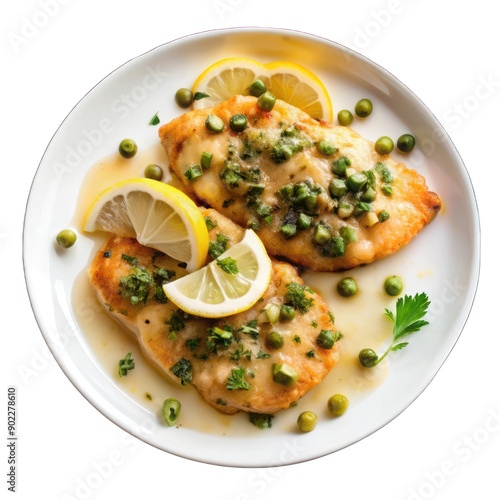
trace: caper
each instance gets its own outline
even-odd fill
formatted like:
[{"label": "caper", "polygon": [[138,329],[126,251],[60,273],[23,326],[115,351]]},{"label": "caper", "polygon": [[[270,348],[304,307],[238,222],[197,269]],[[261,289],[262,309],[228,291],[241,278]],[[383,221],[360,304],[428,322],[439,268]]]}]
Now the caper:
[{"label": "caper", "polygon": [[401,294],[403,287],[403,282],[401,278],[397,276],[390,276],[385,280],[384,284],[384,288],[386,293],[391,296],[397,296]]},{"label": "caper", "polygon": [[368,99],[364,98],[357,102],[356,106],[355,107],[355,112],[359,117],[364,118],[368,117],[372,112],[373,108],[372,102]]},{"label": "caper", "polygon": [[255,80],[250,86],[248,89],[250,95],[257,97],[259,97],[267,91],[267,89],[264,83],[260,80]]},{"label": "caper", "polygon": [[137,149],[137,145],[133,140],[129,139],[125,139],[120,142],[118,150],[120,154],[123,158],[129,159],[133,157],[137,153],[138,147]]},{"label": "caper", "polygon": [[178,105],[183,108],[187,108],[192,105],[193,100],[193,96],[192,91],[186,88],[181,88],[176,92],[175,96],[175,100]]},{"label": "caper", "polygon": [[248,121],[245,115],[243,114],[238,114],[231,116],[229,123],[231,129],[236,132],[241,132],[246,128]]},{"label": "caper", "polygon": [[398,140],[397,141],[397,147],[401,152],[408,153],[412,151],[415,146],[416,142],[414,137],[412,135],[408,134],[403,134],[405,135],[400,136]]},{"label": "caper", "polygon": [[327,405],[329,410],[333,416],[337,417],[344,414],[349,404],[348,398],[341,394],[335,394],[329,398]]},{"label": "caper", "polygon": [[67,229],[64,229],[57,234],[56,239],[57,244],[63,248],[69,248],[75,244],[77,237],[75,233],[71,230]]},{"label": "caper", "polygon": [[378,356],[373,349],[364,349],[360,351],[359,355],[359,359],[362,366],[368,368],[372,367],[376,365],[378,358]]},{"label": "caper", "polygon": [[381,136],[375,143],[375,151],[381,155],[385,155],[389,154],[393,151],[394,147],[394,143],[393,143],[392,139],[386,136]]},{"label": "caper", "polygon": [[315,427],[317,422],[317,416],[314,412],[310,411],[306,411],[302,413],[298,416],[297,423],[299,427],[302,432],[308,432],[312,431]]},{"label": "caper", "polygon": [[161,181],[163,177],[163,172],[162,168],[157,165],[153,164],[151,164],[146,167],[144,174],[145,177],[151,179],[159,181]]},{"label": "caper", "polygon": [[205,121],[205,125],[207,129],[211,132],[216,133],[221,133],[224,129],[224,123],[221,118],[215,115],[211,114],[209,115],[208,115]]},{"label": "caper", "polygon": [[357,284],[354,278],[350,277],[347,277],[339,281],[337,285],[337,290],[340,295],[344,297],[350,297],[356,294],[358,290]]},{"label": "caper", "polygon": [[285,304],[283,304],[280,311],[281,317],[283,320],[288,321],[293,320],[295,316],[295,311],[293,307]]},{"label": "caper", "polygon": [[264,93],[258,98],[257,103],[258,106],[261,110],[269,112],[273,109],[276,102],[276,97],[271,92],[267,91]]},{"label": "caper", "polygon": [[343,126],[349,126],[353,121],[353,117],[352,113],[348,110],[342,110],[338,113],[337,117],[339,124]]},{"label": "caper", "polygon": [[284,343],[284,339],[282,335],[278,332],[274,331],[268,333],[266,339],[267,345],[273,349],[277,350],[283,347]]}]

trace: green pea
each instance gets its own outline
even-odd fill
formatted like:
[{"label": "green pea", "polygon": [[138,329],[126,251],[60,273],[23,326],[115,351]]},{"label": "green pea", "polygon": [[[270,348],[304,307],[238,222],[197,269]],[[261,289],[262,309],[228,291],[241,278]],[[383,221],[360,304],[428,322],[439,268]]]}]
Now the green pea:
[{"label": "green pea", "polygon": [[267,112],[271,111],[274,107],[276,102],[276,97],[271,92],[267,91],[264,93],[258,98],[257,103],[258,107],[262,110]]},{"label": "green pea", "polygon": [[322,245],[328,242],[331,238],[331,234],[328,228],[320,224],[318,225],[317,225],[314,231],[314,240],[318,245]]},{"label": "green pea", "polygon": [[401,278],[397,276],[390,276],[385,280],[384,284],[384,288],[386,293],[391,296],[396,296],[400,295],[403,289],[403,282]]},{"label": "green pea", "polygon": [[393,151],[394,147],[394,145],[393,140],[386,136],[381,136],[375,143],[375,151],[381,155],[385,155],[389,154]]},{"label": "green pea", "polygon": [[355,112],[359,117],[364,118],[368,117],[372,112],[373,108],[372,102],[368,99],[364,98],[357,102],[356,106],[355,107]]},{"label": "green pea", "polygon": [[339,281],[337,285],[337,290],[340,295],[344,297],[350,297],[356,294],[358,290],[357,284],[354,278],[350,277],[347,277]]},{"label": "green pea", "polygon": [[332,179],[329,186],[329,190],[332,197],[340,197],[347,193],[348,188],[347,187],[346,181],[343,179],[333,178],[335,179]]},{"label": "green pea", "polygon": [[241,132],[246,128],[248,121],[245,115],[243,114],[238,114],[231,116],[229,123],[231,129],[236,132]]},{"label": "green pea", "polygon": [[316,144],[318,151],[324,155],[329,156],[335,153],[337,150],[330,142],[324,139],[322,140]]},{"label": "green pea", "polygon": [[187,108],[192,105],[193,100],[193,96],[192,91],[186,88],[181,88],[176,92],[175,96],[175,100],[178,105],[183,108]]},{"label": "green pea", "polygon": [[181,407],[180,403],[177,399],[169,398],[164,401],[162,409],[163,416],[168,426],[171,427],[175,425],[178,419],[180,413]]},{"label": "green pea", "polygon": [[118,150],[120,154],[123,158],[129,159],[133,157],[137,153],[138,147],[137,149],[137,145],[133,140],[129,139],[125,139],[120,142]]},{"label": "green pea", "polygon": [[286,321],[290,321],[294,319],[295,315],[295,311],[293,307],[285,304],[281,306],[280,315],[281,313],[281,318]]},{"label": "green pea", "polygon": [[412,135],[408,134],[403,134],[405,135],[400,136],[398,140],[397,141],[397,147],[401,152],[408,153],[412,151],[415,146],[416,142],[414,137]]},{"label": "green pea", "polygon": [[163,177],[163,172],[162,168],[157,165],[153,164],[151,164],[146,167],[144,174],[145,177],[151,179],[159,181],[161,181]]},{"label": "green pea", "polygon": [[76,235],[73,231],[68,229],[64,229],[58,233],[56,237],[56,241],[59,246],[63,248],[69,248],[74,245],[77,239]]},{"label": "green pea", "polygon": [[340,125],[345,126],[349,126],[353,121],[353,117],[352,113],[348,110],[340,110],[338,114],[337,118]]},{"label": "green pea", "polygon": [[306,411],[301,413],[297,419],[297,423],[299,427],[302,432],[308,432],[313,431],[315,427],[317,422],[317,416],[314,412],[310,411]]},{"label": "green pea", "polygon": [[303,213],[301,213],[298,218],[297,222],[298,228],[302,230],[307,229],[309,228],[312,222],[312,217],[307,215]]},{"label": "green pea", "polygon": [[333,416],[338,417],[344,414],[348,407],[349,402],[348,398],[341,394],[335,394],[329,398],[327,405],[329,410]]},{"label": "green pea", "polygon": [[259,97],[267,91],[267,89],[264,83],[260,80],[255,80],[250,86],[248,89],[250,95],[257,97]]},{"label": "green pea", "polygon": [[207,129],[208,130],[214,133],[221,133],[224,129],[224,123],[221,118],[215,115],[211,114],[209,115],[208,115],[205,121],[205,125]]},{"label": "green pea", "polygon": [[273,364],[272,369],[273,380],[277,383],[289,387],[295,384],[298,378],[298,374],[287,364],[283,363],[284,364]]},{"label": "green pea", "polygon": [[364,349],[360,351],[359,355],[359,359],[362,366],[365,367],[369,368],[375,366],[378,359],[378,356],[373,349]]},{"label": "green pea", "polygon": [[266,341],[267,345],[273,349],[277,350],[282,348],[284,344],[284,338],[279,332],[273,331],[268,333],[266,337]]}]

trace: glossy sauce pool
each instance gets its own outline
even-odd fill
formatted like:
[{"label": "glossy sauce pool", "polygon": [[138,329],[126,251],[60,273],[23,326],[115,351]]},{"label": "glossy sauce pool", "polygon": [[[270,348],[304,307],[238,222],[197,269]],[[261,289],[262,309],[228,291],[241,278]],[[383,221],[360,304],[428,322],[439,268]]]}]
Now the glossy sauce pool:
[{"label": "glossy sauce pool", "polygon": [[[338,393],[344,394],[352,405],[375,391],[385,378],[387,368],[385,362],[371,369],[361,368],[358,358],[359,351],[364,348],[373,348],[380,354],[382,347],[391,338],[392,322],[383,315],[385,307],[394,310],[395,299],[387,296],[383,290],[383,282],[388,275],[396,274],[405,279],[402,262],[398,259],[389,268],[386,262],[376,263],[343,273],[328,273],[306,272],[301,276],[306,283],[320,293],[335,316],[335,324],[344,334],[341,344],[341,359],[324,380],[300,399],[296,406],[277,414],[271,431],[297,431],[296,421],[299,414],[307,410],[315,411],[319,420],[329,418],[326,405],[329,396]],[[105,312],[98,302],[89,282],[86,268],[79,274],[72,291],[73,309],[77,320],[98,364],[133,399],[160,418],[163,401],[172,396],[181,402],[182,408],[178,423],[186,428],[223,435],[250,435],[259,431],[249,423],[247,415],[243,413],[231,416],[223,415],[204,402],[193,387],[182,387],[170,381],[153,368],[142,355],[138,344],[132,336]],[[180,188],[181,184],[168,173],[168,160],[162,146],[158,144],[138,153],[134,158],[125,161],[118,153],[102,160],[89,169],[82,185],[72,225],[77,228],[82,228],[85,215],[93,200],[105,189],[122,180],[141,177],[147,165],[153,163],[161,166],[165,173],[163,181]],[[345,276],[352,276],[357,279],[359,291],[353,298],[342,298],[336,292],[336,283]],[[130,371],[126,377],[118,377],[118,363],[130,351],[135,362],[135,369]],[[105,241],[105,236],[84,234],[95,242],[89,264]],[[341,418],[350,418],[348,410]]]}]

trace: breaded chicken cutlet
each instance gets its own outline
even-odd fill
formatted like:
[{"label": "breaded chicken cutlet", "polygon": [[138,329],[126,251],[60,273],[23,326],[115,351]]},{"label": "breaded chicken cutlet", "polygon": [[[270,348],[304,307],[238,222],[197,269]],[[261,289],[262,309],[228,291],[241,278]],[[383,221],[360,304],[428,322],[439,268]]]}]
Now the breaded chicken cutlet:
[{"label": "breaded chicken cutlet", "polygon": [[[201,200],[244,227],[252,227],[258,234],[270,254],[283,257],[316,271],[334,271],[352,268],[390,255],[405,245],[436,216],[441,206],[440,198],[428,189],[424,178],[415,171],[375,151],[373,144],[349,128],[316,121],[297,108],[279,100],[271,112],[261,110],[253,96],[237,96],[213,108],[198,109],[184,114],[161,127],[158,134],[169,158],[170,168],[181,181],[186,192],[194,199]],[[249,123],[242,132],[231,131],[229,119],[236,114],[244,114]],[[204,124],[209,115],[215,115],[223,120],[224,130],[220,133],[212,133]]]},{"label": "breaded chicken cutlet", "polygon": [[[321,381],[339,359],[339,340],[341,336],[333,324],[333,317],[321,297],[304,285],[293,266],[273,260],[273,271],[270,285],[261,299],[250,309],[230,317],[213,320],[191,316],[179,310],[163,293],[162,285],[186,275],[186,271],[170,258],[138,243],[135,239],[111,236],[96,256],[89,269],[90,281],[100,301],[112,317],[116,319],[136,337],[146,357],[164,373],[176,382],[193,385],[205,400],[222,413],[233,414],[241,410],[249,412],[272,413],[286,408]],[[225,249],[243,239],[244,230],[214,210],[201,208],[203,216],[211,219],[213,227],[209,232],[210,243],[221,245],[223,240]],[[264,308],[271,303],[280,306],[286,302],[295,308],[293,320],[276,323],[262,322]],[[282,348],[274,349],[265,341],[271,330],[280,333],[284,340]],[[317,339],[325,336],[334,342],[331,348],[321,347]]]}]

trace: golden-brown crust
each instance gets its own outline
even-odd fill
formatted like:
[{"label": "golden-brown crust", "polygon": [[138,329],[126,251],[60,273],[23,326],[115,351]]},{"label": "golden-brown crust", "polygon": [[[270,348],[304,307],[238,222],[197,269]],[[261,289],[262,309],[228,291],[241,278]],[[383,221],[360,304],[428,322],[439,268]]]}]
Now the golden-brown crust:
[{"label": "golden-brown crust", "polygon": [[[242,137],[228,128],[229,119],[233,114],[242,113],[247,116],[249,124],[245,132],[262,131],[266,134],[279,134],[281,123],[290,124],[307,134],[314,142],[328,137],[339,150],[331,159],[326,159],[313,148],[298,154],[289,161],[278,166],[260,156],[259,166],[265,176],[265,190],[263,196],[273,208],[273,221],[271,225],[262,222],[258,233],[270,254],[285,257],[291,261],[317,271],[332,271],[347,269],[391,255],[405,245],[435,217],[441,206],[439,197],[428,189],[424,177],[387,156],[377,155],[372,142],[364,139],[351,129],[316,121],[296,108],[278,100],[272,112],[266,113],[259,110],[254,97],[237,96],[213,108],[198,109],[182,115],[161,127],[158,134],[169,157],[170,169],[179,179],[188,195],[206,203],[242,226],[253,220],[251,211],[246,205],[246,196],[238,190],[228,188],[218,176],[224,167],[228,144],[239,146]],[[366,229],[355,216],[341,221],[333,212],[332,200],[327,196],[329,183],[333,176],[330,170],[331,160],[345,155],[352,160],[352,169],[369,170],[382,161],[394,175],[393,196],[384,196],[378,183],[376,200],[371,204],[375,213],[385,210],[390,213],[390,219]],[[347,246],[345,255],[341,257],[323,256],[313,242],[312,229],[302,231],[289,240],[285,240],[279,229],[282,220],[286,214],[286,208],[275,194],[285,183],[309,180],[323,187],[325,195],[320,195],[319,218],[335,229],[347,224],[357,229],[358,242]],[[211,168],[200,178],[190,183],[183,174],[190,164],[198,161],[199,151],[214,152]],[[215,114],[224,120],[227,129],[221,134],[213,134],[206,129],[204,122],[208,114]],[[257,160],[248,160],[248,166],[256,165]],[[226,199],[232,199],[231,205],[223,206]],[[240,164],[246,163],[238,158]]]}]

